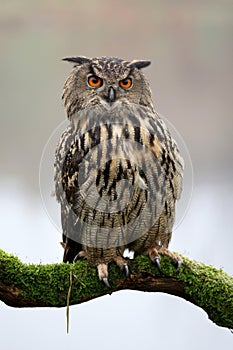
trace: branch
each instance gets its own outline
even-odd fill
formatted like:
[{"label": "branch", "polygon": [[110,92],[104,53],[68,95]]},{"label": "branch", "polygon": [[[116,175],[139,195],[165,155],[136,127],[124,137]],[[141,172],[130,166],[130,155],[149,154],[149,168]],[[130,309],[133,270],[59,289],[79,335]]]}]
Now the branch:
[{"label": "branch", "polygon": [[109,267],[109,281],[111,285],[110,289],[105,286],[98,278],[96,268],[91,265],[86,261],[80,261],[74,264],[27,264],[23,263],[16,257],[0,250],[0,299],[9,306],[18,307],[63,307],[67,305],[67,296],[70,285],[70,272],[72,272],[72,288],[69,303],[71,305],[77,304],[108,294],[121,290],[127,289],[151,292],[162,292],[178,296],[200,307],[207,312],[210,319],[216,324],[223,327],[233,328],[233,277],[228,275],[223,271],[188,259],[183,257],[183,265],[177,273],[175,269],[168,258],[164,257],[161,258],[161,263],[162,275],[158,270],[150,261],[148,257],[142,256],[130,261],[130,269],[131,273],[129,277],[125,278],[124,274],[112,263]]}]

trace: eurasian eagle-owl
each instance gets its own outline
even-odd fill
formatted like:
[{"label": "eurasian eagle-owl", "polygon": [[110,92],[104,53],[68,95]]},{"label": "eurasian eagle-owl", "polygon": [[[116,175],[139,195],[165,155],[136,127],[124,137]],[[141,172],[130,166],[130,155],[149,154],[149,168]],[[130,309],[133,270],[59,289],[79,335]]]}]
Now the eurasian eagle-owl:
[{"label": "eurasian eagle-owl", "polygon": [[181,262],[181,258],[167,249],[171,238],[175,215],[175,205],[180,196],[182,188],[183,162],[177,147],[164,122],[155,111],[153,106],[150,87],[141,69],[148,66],[151,62],[138,60],[128,61],[113,57],[88,58],[84,57],[72,57],[65,60],[73,63],[74,68],[64,84],[63,99],[70,125],[64,132],[57,147],[55,161],[55,174],[56,196],[61,206],[61,215],[63,234],[64,262],[73,262],[78,258],[85,258],[97,266],[99,278],[108,285],[108,264],[113,260],[128,276],[129,270],[123,255],[126,247],[136,255],[147,254],[160,269],[160,255],[168,255],[179,268]]}]

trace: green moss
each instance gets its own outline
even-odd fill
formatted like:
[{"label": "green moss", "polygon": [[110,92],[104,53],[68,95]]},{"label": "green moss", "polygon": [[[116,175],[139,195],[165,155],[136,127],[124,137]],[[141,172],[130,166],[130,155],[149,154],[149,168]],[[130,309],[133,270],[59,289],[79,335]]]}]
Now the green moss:
[{"label": "green moss", "polygon": [[[126,278],[124,272],[120,272],[116,265],[112,262],[109,266],[109,281],[112,289],[108,289],[103,283],[99,281],[96,268],[91,265],[86,261],[80,261],[74,264],[49,264],[45,265],[39,264],[27,264],[23,263],[16,257],[0,250],[0,285],[5,286],[12,286],[17,288],[19,292],[18,298],[25,301],[29,300],[36,303],[41,303],[42,306],[55,306],[57,307],[66,306],[67,302],[67,296],[70,285],[70,271],[72,271],[72,287],[70,297],[70,305],[80,303],[111,292],[118,290],[122,288],[122,282]],[[152,264],[148,257],[144,256],[140,256],[135,259],[129,261],[131,274],[141,278],[147,273],[153,276],[164,277],[170,277],[182,283],[186,299],[205,310],[208,314],[209,318],[217,324],[224,327],[233,328],[233,278],[221,270],[201,264],[183,257],[183,264],[179,271],[173,266],[170,259],[166,257],[161,258],[161,273],[156,266]]]},{"label": "green moss", "polygon": [[28,299],[37,302],[44,302],[51,306],[62,306],[66,305],[67,294],[70,284],[70,271],[72,271],[73,277],[73,281],[70,304],[76,303],[79,301],[93,297],[97,294],[102,292],[104,286],[99,282],[96,271],[86,260],[75,264],[48,264],[44,265],[24,264],[17,257],[8,254],[0,250],[0,284],[12,286],[17,288],[21,291],[19,298],[27,300]]},{"label": "green moss", "polygon": [[143,256],[138,256],[136,259],[132,260],[130,265],[131,267],[131,271],[136,274],[140,275],[142,271],[145,271],[150,274],[154,276],[176,277],[177,273],[177,271],[176,267],[172,264],[170,259],[167,257],[161,257],[161,263],[160,261],[161,267],[161,271],[159,271],[155,264],[151,263],[150,259],[146,256],[141,255]]},{"label": "green moss", "polygon": [[143,270],[155,276],[161,276],[172,277],[181,282],[182,282],[187,299],[207,312],[208,315],[211,320],[218,325],[224,327],[233,328],[233,277],[228,275],[222,270],[196,262],[180,255],[182,257],[183,263],[178,272],[171,262],[171,260],[167,257],[161,257],[161,272],[151,263],[148,257],[142,256],[136,258],[132,265],[132,272],[139,275]]},{"label": "green moss", "polygon": [[217,324],[221,326],[233,327],[233,278],[225,273],[223,270],[201,264],[183,257],[183,266],[177,276],[178,281],[183,281],[185,292],[191,299],[195,301],[195,304],[207,311],[209,318],[213,320]]}]

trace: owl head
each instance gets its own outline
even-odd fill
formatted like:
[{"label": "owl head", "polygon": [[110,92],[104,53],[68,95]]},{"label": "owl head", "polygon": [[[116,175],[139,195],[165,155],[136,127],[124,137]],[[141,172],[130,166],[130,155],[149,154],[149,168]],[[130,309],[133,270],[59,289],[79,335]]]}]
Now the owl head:
[{"label": "owl head", "polygon": [[64,60],[73,63],[74,67],[71,73],[64,84],[63,97],[65,107],[69,118],[80,110],[98,106],[107,109],[111,108],[118,103],[129,103],[140,104],[146,106],[152,106],[150,87],[145,77],[140,70],[150,65],[150,61],[134,60],[130,62],[119,58],[111,57],[88,58],[86,57],[71,57],[62,59]]}]

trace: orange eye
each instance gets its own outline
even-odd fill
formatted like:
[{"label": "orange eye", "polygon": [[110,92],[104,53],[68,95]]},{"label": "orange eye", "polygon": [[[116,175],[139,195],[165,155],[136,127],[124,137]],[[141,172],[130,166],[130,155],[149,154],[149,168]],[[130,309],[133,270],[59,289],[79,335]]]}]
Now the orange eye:
[{"label": "orange eye", "polygon": [[97,88],[101,86],[103,82],[102,79],[95,75],[89,75],[87,81],[89,86],[93,88]]},{"label": "orange eye", "polygon": [[120,87],[124,89],[128,89],[132,87],[132,79],[129,77],[128,77],[124,79],[119,82]]}]

